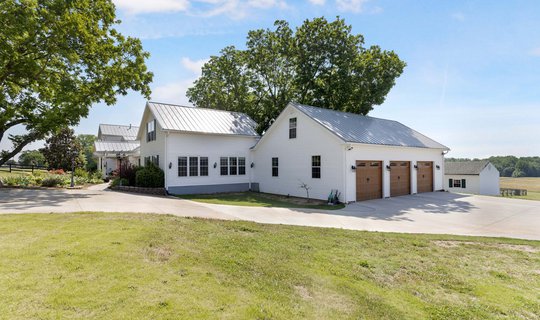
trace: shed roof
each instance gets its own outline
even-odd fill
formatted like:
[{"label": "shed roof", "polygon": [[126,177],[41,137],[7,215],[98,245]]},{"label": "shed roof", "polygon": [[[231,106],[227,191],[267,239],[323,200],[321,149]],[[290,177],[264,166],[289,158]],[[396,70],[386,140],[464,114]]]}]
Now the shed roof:
[{"label": "shed roof", "polygon": [[125,152],[129,153],[134,152],[140,147],[140,141],[95,141],[95,153],[112,153]]},{"label": "shed roof", "polygon": [[136,140],[139,127],[135,126],[118,125],[106,124],[100,124],[99,129],[102,135],[120,136],[124,140]]},{"label": "shed roof", "polygon": [[255,130],[256,124],[250,117],[243,113],[220,110],[176,105],[153,102],[148,102],[147,105],[153,114],[163,130],[212,134],[258,136]]},{"label": "shed roof", "polygon": [[356,114],[321,108],[291,102],[290,104],[320,124],[346,142],[394,146],[429,148],[449,150],[447,147],[414,130],[396,121],[377,118]]},{"label": "shed roof", "polygon": [[489,164],[489,160],[482,160],[478,161],[464,161],[460,162],[446,161],[445,164],[445,175],[479,175],[484,168]]}]

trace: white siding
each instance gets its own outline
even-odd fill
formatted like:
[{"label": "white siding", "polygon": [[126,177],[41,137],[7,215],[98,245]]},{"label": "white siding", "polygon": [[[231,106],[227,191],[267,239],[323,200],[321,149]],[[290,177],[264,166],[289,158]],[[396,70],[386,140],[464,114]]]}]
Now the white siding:
[{"label": "white siding", "polygon": [[499,171],[490,162],[480,174],[480,184],[479,193],[483,195],[499,195],[500,191],[500,184],[499,186],[500,178]]},{"label": "white siding", "polygon": [[[250,165],[252,161],[251,156],[250,149],[256,142],[255,137],[233,136],[204,134],[182,133],[170,133],[166,139],[167,147],[167,154],[165,168],[167,188],[171,187],[186,186],[220,185],[242,183],[249,183],[251,171]],[[208,157],[208,176],[194,176],[178,177],[178,156],[186,157]],[[220,176],[220,157],[246,157],[246,175]],[[169,163],[171,167],[169,170]]]},{"label": "white siding", "polygon": [[[309,192],[311,198],[320,199],[327,199],[332,189],[338,189],[342,194],[341,200],[343,201],[343,167],[344,157],[342,141],[313,120],[294,108],[288,106],[269,130],[254,152],[255,166],[253,181],[259,183],[260,192],[288,195],[300,197],[306,197],[305,189],[299,187],[302,182],[307,184],[311,188]],[[314,155],[321,155],[321,179],[312,178],[312,169],[311,162]],[[297,137],[289,140],[289,119],[297,117]],[[279,161],[279,177],[272,177],[272,157],[277,157]]]},{"label": "white siding", "polygon": [[[475,194],[480,194],[480,175],[445,175],[445,190],[452,192],[466,193]],[[461,180],[466,179],[466,188],[449,186],[449,179],[457,180],[455,179]]]},{"label": "white siding", "polygon": [[166,134],[162,130],[161,126],[156,121],[156,140],[151,141],[147,142],[147,123],[155,119],[147,109],[144,114],[141,128],[140,145],[140,153],[141,165],[145,166],[144,165],[144,161],[145,157],[155,156],[159,155],[159,167],[164,170],[165,170],[164,164],[166,160],[164,157],[165,153],[165,144]]},{"label": "white siding", "polygon": [[[346,202],[356,201],[356,172],[350,168],[356,164],[356,160],[374,160],[383,161],[383,166],[382,170],[383,176],[383,197],[391,197],[390,190],[390,172],[385,168],[391,161],[410,161],[411,173],[411,194],[417,193],[417,173],[414,167],[418,161],[433,161],[434,190],[443,190],[443,174],[444,170],[443,166],[444,162],[441,149],[434,149],[407,147],[399,147],[378,145],[356,144],[350,144],[353,149],[345,152],[346,162],[345,160],[346,188]],[[440,169],[435,168],[438,165]]]}]

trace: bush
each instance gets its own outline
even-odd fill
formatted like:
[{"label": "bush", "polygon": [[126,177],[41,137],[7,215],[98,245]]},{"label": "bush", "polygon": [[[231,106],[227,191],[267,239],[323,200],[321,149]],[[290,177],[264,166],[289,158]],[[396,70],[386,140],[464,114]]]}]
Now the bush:
[{"label": "bush", "polygon": [[1,181],[3,185],[10,186],[14,186],[27,187],[36,184],[35,179],[32,175],[13,175],[11,176],[7,176],[2,178]]},{"label": "bush", "polygon": [[89,177],[89,174],[82,168],[76,168],[74,172],[74,174],[76,177],[80,177],[86,179],[90,178]]},{"label": "bush", "polygon": [[164,172],[158,167],[151,163],[146,166],[141,168],[136,171],[136,180],[135,185],[139,187],[164,187]]},{"label": "bush", "polygon": [[53,169],[49,171],[49,175],[50,174],[62,175],[65,174],[64,170],[62,169]]},{"label": "bush", "polygon": [[42,180],[41,185],[41,186],[46,187],[55,187],[64,185],[64,178],[60,175],[49,175]]},{"label": "bush", "polygon": [[123,162],[121,166],[121,170],[114,170],[117,171],[115,176],[117,176],[121,178],[127,179],[128,183],[125,185],[134,186],[136,185],[136,175],[137,171],[142,169],[142,167],[139,167],[132,164],[128,162]]},{"label": "bush", "polygon": [[117,177],[112,180],[110,185],[111,187],[115,187],[120,185],[120,181],[122,186],[127,186],[129,185],[129,181],[127,179],[123,178],[119,178]]}]

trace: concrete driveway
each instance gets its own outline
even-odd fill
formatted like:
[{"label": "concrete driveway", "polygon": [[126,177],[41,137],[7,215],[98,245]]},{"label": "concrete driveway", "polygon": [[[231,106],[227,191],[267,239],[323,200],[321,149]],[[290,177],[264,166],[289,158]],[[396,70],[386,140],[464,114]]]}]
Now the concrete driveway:
[{"label": "concrete driveway", "polygon": [[168,197],[149,196],[103,190],[104,185],[84,190],[42,190],[0,189],[0,213],[34,213],[94,211],[111,212],[127,212],[169,214],[180,216],[243,220],[265,223],[341,228],[359,230],[417,233],[427,233],[507,237],[540,240],[540,201],[534,201],[455,194],[442,192],[367,201],[352,204],[341,210],[327,211],[300,209],[245,207],[205,204]]}]

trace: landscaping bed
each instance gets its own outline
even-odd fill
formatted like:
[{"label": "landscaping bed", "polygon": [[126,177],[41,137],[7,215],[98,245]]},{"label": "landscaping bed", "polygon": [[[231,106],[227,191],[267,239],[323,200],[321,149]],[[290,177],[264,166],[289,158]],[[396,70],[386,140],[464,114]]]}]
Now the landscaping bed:
[{"label": "landscaping bed", "polygon": [[265,193],[253,192],[239,192],[237,193],[198,194],[196,195],[177,195],[177,197],[194,201],[207,203],[242,206],[269,207],[302,208],[307,208],[327,210],[335,210],[344,208],[344,204],[328,205],[326,201],[315,199],[310,199],[295,197],[290,197]]},{"label": "landscaping bed", "polygon": [[0,314],[7,319],[51,318],[148,319],[463,319],[536,319],[540,317],[540,302],[538,295],[540,284],[540,242],[490,238],[365,232],[336,229],[257,224],[248,222],[182,218],[162,215],[105,213],[0,215]]}]

